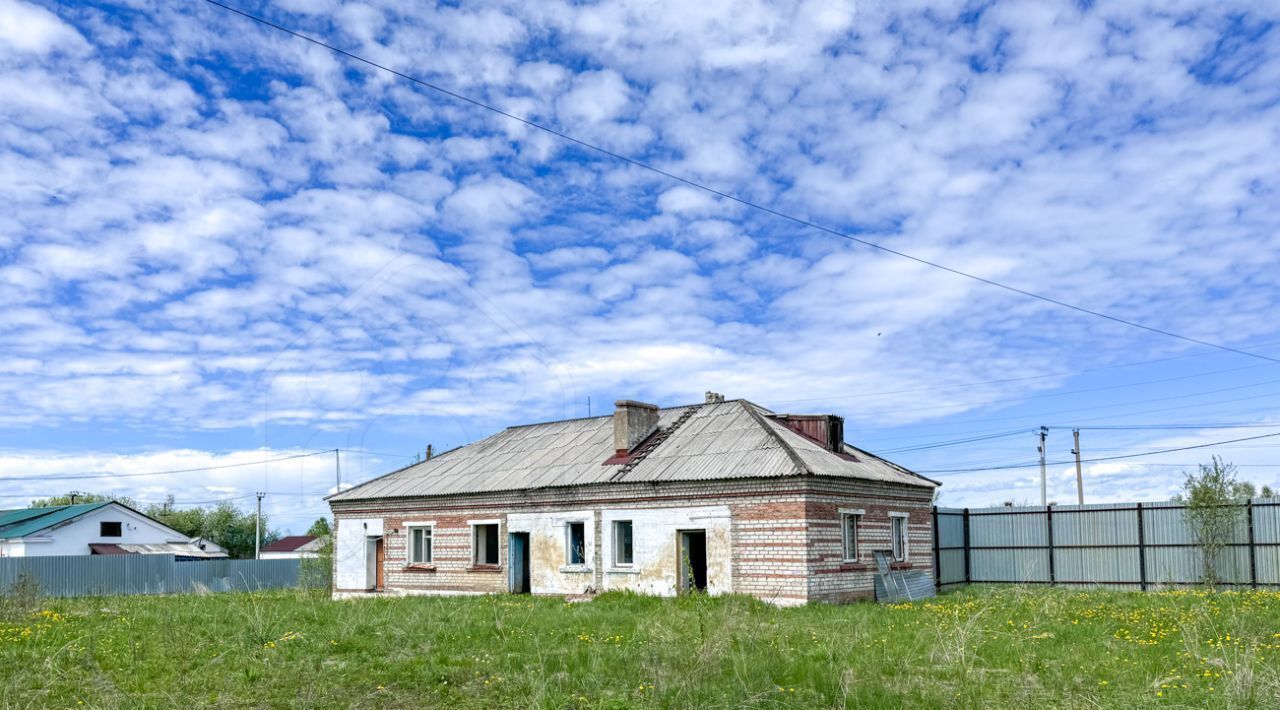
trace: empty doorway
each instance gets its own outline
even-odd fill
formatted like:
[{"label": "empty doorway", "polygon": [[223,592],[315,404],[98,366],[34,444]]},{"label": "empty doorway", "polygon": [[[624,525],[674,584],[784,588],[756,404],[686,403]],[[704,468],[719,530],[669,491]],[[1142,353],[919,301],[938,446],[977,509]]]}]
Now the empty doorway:
[{"label": "empty doorway", "polygon": [[509,538],[509,561],[510,569],[509,592],[517,594],[527,594],[531,593],[529,562],[530,564],[529,533],[510,533]]},{"label": "empty doorway", "polygon": [[365,589],[372,591],[382,591],[384,587],[384,576],[385,550],[383,537],[366,537],[366,580]]},{"label": "empty doorway", "polygon": [[707,583],[706,536],[705,530],[684,530],[678,532],[679,548],[680,592],[684,593],[698,591],[706,591]]}]

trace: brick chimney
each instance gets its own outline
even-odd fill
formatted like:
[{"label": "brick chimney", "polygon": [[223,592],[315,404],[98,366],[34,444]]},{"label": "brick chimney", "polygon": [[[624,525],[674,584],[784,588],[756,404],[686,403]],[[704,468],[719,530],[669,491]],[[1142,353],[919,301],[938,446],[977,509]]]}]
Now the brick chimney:
[{"label": "brick chimney", "polygon": [[631,400],[620,400],[615,402],[615,410],[613,414],[613,426],[615,454],[620,457],[624,457],[657,429],[659,408],[655,405]]}]

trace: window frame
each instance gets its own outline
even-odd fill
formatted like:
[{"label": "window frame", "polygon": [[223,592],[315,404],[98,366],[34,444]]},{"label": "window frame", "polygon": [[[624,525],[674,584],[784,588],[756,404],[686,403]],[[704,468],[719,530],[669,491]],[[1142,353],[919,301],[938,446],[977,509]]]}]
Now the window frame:
[{"label": "window frame", "polygon": [[[476,567],[501,567],[501,526],[499,520],[478,520],[469,522],[471,529],[471,564]],[[496,529],[494,557],[495,563],[480,559],[479,555],[480,551],[479,538],[482,528],[486,528],[491,526]]]},{"label": "window frame", "polygon": [[[892,512],[889,514],[890,520],[890,538],[893,557],[895,562],[910,562],[909,514],[901,512]],[[901,546],[901,555],[897,555],[899,546]]]},{"label": "window frame", "polygon": [[[406,529],[406,565],[434,565],[434,522],[406,522],[404,525]],[[414,560],[414,535],[415,531],[425,531],[424,543],[426,555],[424,560]]]},{"label": "window frame", "polygon": [[[844,563],[860,563],[860,539],[859,531],[865,511],[861,509],[840,509],[841,545],[841,558]],[[849,519],[853,519],[853,541],[849,539],[850,534]],[[853,555],[850,557],[850,542],[852,542]]]},{"label": "window frame", "polygon": [[[625,568],[634,566],[635,553],[634,536],[634,521],[630,519],[611,520],[612,566]],[[621,525],[626,525],[631,551],[630,560],[622,561],[620,557],[622,537],[619,532]]]},{"label": "window frame", "polygon": [[[587,566],[587,532],[586,521],[582,520],[569,520],[564,522],[565,540],[565,566],[575,568]],[[574,556],[573,533],[574,526],[581,526],[581,538],[580,561],[574,561]]]},{"label": "window frame", "polygon": [[[99,533],[99,537],[106,538],[119,538],[123,537],[123,522],[119,521],[100,521]],[[116,532],[113,534],[106,531],[108,525],[115,526]]]}]

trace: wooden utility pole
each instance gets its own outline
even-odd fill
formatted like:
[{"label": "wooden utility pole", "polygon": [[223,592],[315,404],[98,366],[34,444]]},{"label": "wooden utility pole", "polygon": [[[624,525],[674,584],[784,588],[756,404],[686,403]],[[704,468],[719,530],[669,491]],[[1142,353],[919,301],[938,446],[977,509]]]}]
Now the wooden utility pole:
[{"label": "wooden utility pole", "polygon": [[1047,506],[1047,485],[1046,462],[1046,441],[1048,429],[1044,426],[1041,426],[1039,432],[1039,444],[1038,449],[1039,453],[1040,475],[1040,494],[1042,506]]},{"label": "wooden utility pole", "polygon": [[260,559],[261,523],[262,499],[265,495],[264,492],[256,492],[257,504],[257,513],[255,519],[255,560]]},{"label": "wooden utility pole", "polygon": [[433,455],[433,444],[428,444],[426,451],[426,460],[428,461],[432,459]]},{"label": "wooden utility pole", "polygon": [[1072,452],[1075,456],[1076,478],[1078,497],[1078,503],[1083,506],[1084,502],[1083,483],[1081,464],[1080,435],[1080,430],[1077,428],[1073,430],[1074,447]]}]

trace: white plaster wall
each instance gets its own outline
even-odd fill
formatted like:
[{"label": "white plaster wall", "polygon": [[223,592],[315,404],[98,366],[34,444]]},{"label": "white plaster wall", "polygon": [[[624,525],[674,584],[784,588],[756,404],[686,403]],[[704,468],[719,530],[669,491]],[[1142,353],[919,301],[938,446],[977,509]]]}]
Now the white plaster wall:
[{"label": "white plaster wall", "polygon": [[[677,593],[678,567],[678,530],[706,530],[708,594],[729,594],[732,590],[731,516],[728,506],[649,509],[607,509],[601,514],[604,558],[603,590],[627,590],[650,595],[673,596]],[[632,520],[633,564],[629,567],[614,567],[613,562],[613,520]]]},{"label": "white plaster wall", "polygon": [[319,552],[299,551],[298,550],[283,552],[260,552],[260,559],[298,559],[319,558]]},{"label": "white plaster wall", "polygon": [[[140,514],[118,505],[108,505],[93,511],[70,522],[53,528],[42,530],[36,534],[24,539],[25,544],[11,556],[90,555],[89,543],[124,544],[161,544],[169,542],[187,542],[189,538]],[[104,537],[100,535],[100,522],[121,522],[121,537]]]},{"label": "white plaster wall", "polygon": [[367,588],[367,563],[368,538],[383,535],[383,518],[340,518],[337,522],[337,529],[334,553],[335,561],[335,589],[358,590]]},{"label": "white plaster wall", "polygon": [[[527,532],[530,538],[530,591],[535,594],[583,594],[595,584],[594,564],[596,547],[595,532],[595,516],[591,510],[568,512],[513,514],[507,515],[507,532]],[[567,565],[566,528],[568,522],[584,522],[586,564],[572,567]]]},{"label": "white plaster wall", "polygon": [[24,546],[22,542],[0,542],[0,557],[20,557],[24,555]]}]

